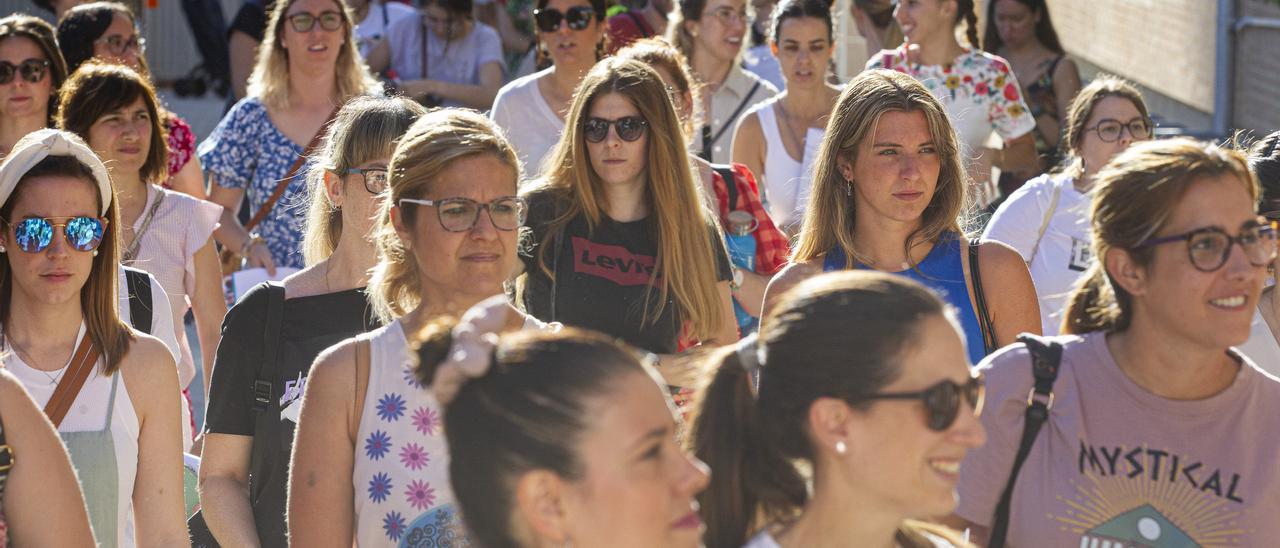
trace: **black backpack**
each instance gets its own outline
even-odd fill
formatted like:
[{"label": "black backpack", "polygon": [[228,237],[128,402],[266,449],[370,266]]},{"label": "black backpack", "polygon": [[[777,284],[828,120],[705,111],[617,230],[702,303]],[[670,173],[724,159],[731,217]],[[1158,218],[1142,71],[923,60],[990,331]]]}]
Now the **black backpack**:
[{"label": "black backpack", "polygon": [[125,274],[130,311],[130,323],[135,330],[143,333],[150,334],[153,327],[153,316],[154,312],[150,281],[150,275],[144,271],[126,266],[122,266]]}]

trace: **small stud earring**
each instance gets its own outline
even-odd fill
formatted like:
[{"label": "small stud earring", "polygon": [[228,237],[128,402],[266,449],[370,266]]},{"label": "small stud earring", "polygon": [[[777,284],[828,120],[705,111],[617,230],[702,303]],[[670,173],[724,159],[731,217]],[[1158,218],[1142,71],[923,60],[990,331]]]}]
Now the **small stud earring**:
[{"label": "small stud earring", "polygon": [[835,447],[836,452],[840,455],[844,455],[847,451],[847,447],[844,441],[842,440],[836,442]]},{"label": "small stud earring", "polygon": [[96,256],[100,255],[99,254],[98,250],[95,250],[92,252],[92,256],[96,257]]},{"label": "small stud earring", "polygon": [[0,245],[0,253],[6,253],[6,248],[2,245]]}]

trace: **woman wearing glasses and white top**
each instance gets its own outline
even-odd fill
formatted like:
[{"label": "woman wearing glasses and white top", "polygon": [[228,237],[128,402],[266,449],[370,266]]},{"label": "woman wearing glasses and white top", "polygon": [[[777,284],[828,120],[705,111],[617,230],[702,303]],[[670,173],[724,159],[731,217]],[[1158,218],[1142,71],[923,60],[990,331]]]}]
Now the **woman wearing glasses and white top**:
[{"label": "woman wearing glasses and white top", "polygon": [[499,90],[489,116],[505,133],[518,154],[524,176],[531,178],[538,176],[544,164],[565,129],[565,117],[581,79],[601,57],[606,29],[606,8],[604,0],[538,0],[534,14],[539,60],[551,57],[552,67],[512,81]]},{"label": "woman wearing glasses and white top", "polygon": [[[980,416],[990,440],[968,454],[961,467],[957,516],[973,524],[980,541],[989,536],[1013,546],[1078,546],[1110,543],[1169,546],[1201,546],[1217,544],[1264,545],[1280,536],[1280,469],[1275,462],[1280,440],[1273,423],[1280,412],[1280,380],[1266,375],[1231,347],[1245,342],[1269,265],[1277,252],[1275,224],[1257,215],[1258,187],[1242,153],[1187,139],[1137,143],[1113,159],[1096,177],[1093,192],[1093,261],[1081,287],[1073,295],[1064,328],[1071,335],[1049,339],[1061,349],[1054,379],[1039,380],[1046,367],[1033,365],[1031,352],[1022,344],[1010,346],[984,361],[989,403]],[[1033,387],[1042,394],[1031,401],[1048,405],[1047,420],[1033,438],[1007,502],[1007,523],[995,516],[1023,437]]]},{"label": "woman wearing glasses and white top", "polygon": [[225,216],[216,235],[223,248],[243,256],[250,267],[265,267],[272,275],[276,266],[301,268],[305,264],[299,246],[302,239],[301,227],[289,210],[306,195],[306,165],[297,161],[315,148],[324,127],[344,102],[356,95],[372,93],[380,89],[358,55],[352,33],[353,24],[343,3],[338,0],[281,0],[273,8],[249,86],[249,96],[234,105],[198,150],[210,179],[210,200],[233,212],[239,211],[241,200],[247,198],[257,224],[247,228],[231,215]]},{"label": "woman wearing glasses and white top", "polygon": [[183,546],[189,543],[183,515],[182,456],[178,379],[172,355],[161,341],[132,329],[118,318],[116,292],[120,248],[119,216],[107,170],[88,146],[72,133],[44,128],[21,139],[0,167],[0,323],[0,353],[5,369],[14,374],[55,423],[76,469],[96,540],[106,546]]},{"label": "woman wearing glasses and white top", "polygon": [[1153,127],[1141,94],[1135,87],[1114,77],[1101,76],[1084,88],[1073,100],[1067,114],[1063,143],[1067,158],[1066,167],[1059,173],[1048,173],[1027,182],[999,206],[986,228],[984,238],[1005,243],[1018,252],[1027,263],[1039,298],[1043,334],[1052,335],[1060,331],[1068,296],[1087,269],[1092,258],[1089,219],[1093,185],[1097,174],[1110,159],[1134,143],[1151,138]]},{"label": "woman wearing glasses and white top", "polygon": [[[526,208],[516,194],[519,166],[513,149],[493,123],[472,110],[442,109],[423,115],[398,143],[388,166],[389,184],[376,235],[379,259],[369,286],[369,300],[385,327],[338,344],[320,355],[311,369],[303,397],[290,472],[288,508],[289,539],[292,545],[330,547],[378,546],[409,542],[416,545],[466,545],[448,479],[448,453],[441,427],[441,405],[418,382],[410,344],[432,319],[442,316],[459,317],[472,306],[503,291],[503,284],[518,270],[517,243]],[[510,328],[520,328],[526,318],[512,309]]]},{"label": "woman wearing glasses and white top", "polygon": [[778,90],[771,84],[741,67],[739,62],[748,23],[746,0],[681,0],[668,25],[667,38],[687,59],[696,79],[702,82],[702,124],[694,138],[694,148],[700,157],[712,163],[727,164],[731,157],[733,136],[739,121],[750,107],[777,94]]}]

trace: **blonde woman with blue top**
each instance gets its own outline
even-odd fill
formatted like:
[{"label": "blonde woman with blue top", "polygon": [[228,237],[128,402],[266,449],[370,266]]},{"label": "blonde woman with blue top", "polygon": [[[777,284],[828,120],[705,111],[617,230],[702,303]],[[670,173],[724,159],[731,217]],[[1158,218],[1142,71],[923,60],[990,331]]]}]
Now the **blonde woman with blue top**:
[{"label": "blonde woman with blue top", "polygon": [[47,129],[34,132],[19,141],[0,167],[0,323],[3,327],[0,350],[5,369],[14,374],[56,425],[78,474],[95,537],[104,546],[180,546],[189,543],[183,515],[182,454],[178,378],[172,354],[160,341],[132,329],[118,318],[116,292],[119,263],[119,216],[106,168],[83,141],[68,132]]},{"label": "blonde woman with blue top", "polygon": [[940,293],[957,310],[971,364],[1016,338],[1019,333],[1040,331],[1034,288],[1024,262],[1018,254],[1001,243],[969,241],[961,230],[961,216],[967,196],[963,163],[956,136],[942,105],[923,85],[907,75],[885,69],[865,71],[849,83],[838,102],[816,165],[812,206],[806,211],[799,242],[788,267],[772,280],[766,294],[766,311],[785,289],[820,272],[856,268],[880,270],[911,277]]}]

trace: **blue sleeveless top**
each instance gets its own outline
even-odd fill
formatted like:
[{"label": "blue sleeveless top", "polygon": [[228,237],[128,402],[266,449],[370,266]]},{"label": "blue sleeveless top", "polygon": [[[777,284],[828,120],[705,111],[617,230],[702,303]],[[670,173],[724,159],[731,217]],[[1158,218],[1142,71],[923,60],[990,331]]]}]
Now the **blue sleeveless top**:
[{"label": "blue sleeveless top", "polygon": [[[908,277],[929,287],[948,303],[957,309],[958,317],[965,336],[968,356],[971,365],[977,364],[986,354],[981,327],[976,313],[971,303],[963,269],[960,240],[953,232],[942,236],[922,262],[916,268],[893,273]],[[837,246],[826,252],[823,271],[842,270],[848,268],[848,260],[843,250]],[[866,269],[864,265],[856,265],[861,269]]]}]

